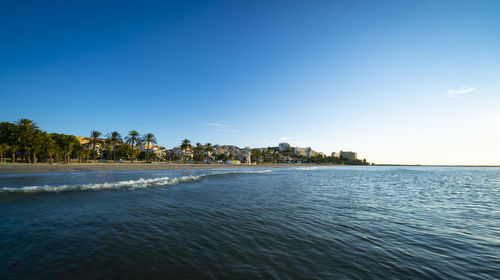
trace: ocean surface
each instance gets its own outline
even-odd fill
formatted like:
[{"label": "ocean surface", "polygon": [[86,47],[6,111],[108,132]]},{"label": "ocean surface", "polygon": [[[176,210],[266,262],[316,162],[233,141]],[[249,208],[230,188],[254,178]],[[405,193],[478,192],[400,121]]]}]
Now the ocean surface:
[{"label": "ocean surface", "polygon": [[110,172],[90,172],[17,175],[0,175],[0,279],[287,279],[500,279],[500,168],[422,167],[369,167],[296,167],[292,168]]}]

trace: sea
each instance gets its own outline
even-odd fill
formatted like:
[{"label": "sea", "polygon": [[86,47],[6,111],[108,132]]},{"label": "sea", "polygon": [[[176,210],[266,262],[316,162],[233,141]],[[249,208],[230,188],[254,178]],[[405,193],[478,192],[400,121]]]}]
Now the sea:
[{"label": "sea", "polygon": [[197,170],[117,171],[0,175],[0,279],[482,279],[500,279],[500,168],[448,167],[341,166],[335,167],[294,167],[287,168],[254,168]]}]

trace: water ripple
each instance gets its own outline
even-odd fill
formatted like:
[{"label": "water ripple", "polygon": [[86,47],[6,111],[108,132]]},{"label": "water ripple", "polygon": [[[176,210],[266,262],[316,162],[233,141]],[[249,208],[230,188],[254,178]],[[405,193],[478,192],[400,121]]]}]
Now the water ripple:
[{"label": "water ripple", "polygon": [[[0,202],[0,271],[5,279],[98,279],[233,278],[426,279],[500,279],[500,169],[485,168],[335,167],[331,168],[283,169],[226,172],[216,171],[178,171],[127,173],[92,173],[8,179],[0,183],[4,194]],[[44,184],[30,185],[38,180]]]}]

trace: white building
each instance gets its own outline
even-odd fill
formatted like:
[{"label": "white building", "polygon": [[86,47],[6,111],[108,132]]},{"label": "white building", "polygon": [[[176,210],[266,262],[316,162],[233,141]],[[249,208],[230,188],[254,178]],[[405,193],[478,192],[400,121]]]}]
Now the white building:
[{"label": "white building", "polygon": [[340,157],[341,157],[351,160],[356,160],[357,158],[357,154],[356,152],[348,151],[340,151]]},{"label": "white building", "polygon": [[142,143],[139,147],[139,150],[143,152],[147,152],[149,150],[150,153],[154,153],[158,155],[158,156],[162,158],[165,156],[166,152],[166,148],[162,146],[158,145],[155,145],[146,143]]}]

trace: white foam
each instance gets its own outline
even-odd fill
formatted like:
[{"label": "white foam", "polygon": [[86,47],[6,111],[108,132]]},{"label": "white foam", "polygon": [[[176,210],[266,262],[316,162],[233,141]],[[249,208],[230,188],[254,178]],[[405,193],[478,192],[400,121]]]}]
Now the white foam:
[{"label": "white foam", "polygon": [[194,181],[199,179],[203,176],[184,176],[175,178],[163,177],[147,179],[141,178],[137,180],[120,181],[116,182],[97,184],[73,185],[47,186],[49,185],[41,186],[27,186],[20,188],[15,188],[5,187],[0,189],[0,192],[16,192],[21,193],[44,192],[76,191],[89,190],[123,189],[134,189],[168,185],[183,182]]},{"label": "white foam", "polygon": [[296,167],[293,169],[298,170],[308,171],[315,170],[324,170],[336,168],[335,166],[304,166],[302,167]]},{"label": "white foam", "polygon": [[322,169],[319,167],[299,167],[295,169],[300,170],[305,170],[303,171],[315,170]]},{"label": "white foam", "polygon": [[272,170],[268,170],[270,169],[266,170],[249,170],[233,172],[229,172],[221,173],[222,174],[234,174],[232,173],[239,174],[246,174],[246,173],[250,174],[257,173],[257,174],[266,173],[272,172]]}]

